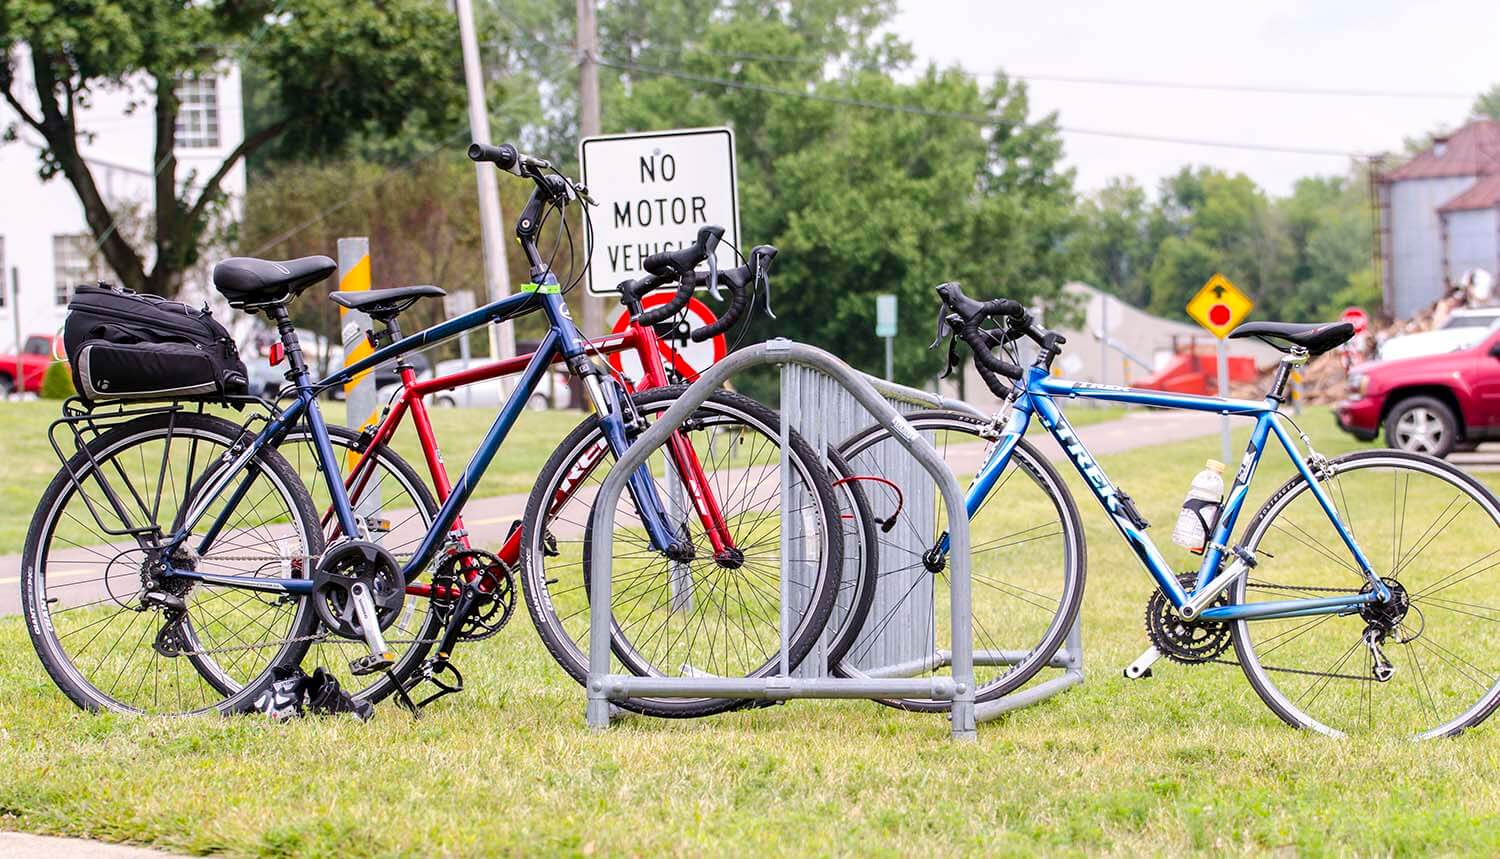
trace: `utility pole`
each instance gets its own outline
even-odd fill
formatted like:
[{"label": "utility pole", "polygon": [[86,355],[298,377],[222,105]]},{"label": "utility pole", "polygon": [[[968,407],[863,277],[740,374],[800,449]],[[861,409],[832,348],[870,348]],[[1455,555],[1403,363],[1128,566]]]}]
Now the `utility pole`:
[{"label": "utility pole", "polygon": [[[511,291],[506,250],[501,223],[502,215],[494,166],[487,163],[475,162],[487,296],[490,302],[509,296]],[[474,18],[471,0],[455,0],[460,33],[467,92],[468,111],[473,141],[487,145],[492,143]],[[515,356],[514,329],[508,325],[489,325],[491,359]]]},{"label": "utility pole", "polygon": [[[596,0],[577,0],[577,33],[576,40],[579,57],[580,139],[601,134],[597,54],[598,44]],[[585,336],[600,336],[605,333],[604,299],[582,290],[583,328]]]}]

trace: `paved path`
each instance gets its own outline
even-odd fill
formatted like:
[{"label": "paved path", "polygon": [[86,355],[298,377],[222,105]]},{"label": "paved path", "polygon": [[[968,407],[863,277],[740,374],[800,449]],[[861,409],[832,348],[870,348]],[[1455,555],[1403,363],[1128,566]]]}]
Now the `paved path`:
[{"label": "paved path", "polygon": [[[1218,416],[1203,413],[1154,411],[1133,412],[1123,418],[1079,428],[1077,433],[1092,453],[1102,455],[1146,446],[1170,443],[1214,433],[1218,426]],[[470,500],[463,515],[474,545],[497,548],[503,542],[513,522],[523,518],[527,494],[512,494]],[[19,579],[21,563],[19,555],[0,556],[0,615],[16,614],[20,609]],[[76,570],[58,569],[58,562],[69,558],[53,558],[53,577],[64,578],[70,575],[92,579],[99,575],[97,566],[89,567],[88,550],[72,550],[80,567]],[[950,450],[947,457],[957,467],[976,468],[983,453],[983,445],[972,445],[972,464],[961,458],[962,451]],[[1051,459],[1062,459],[1062,452],[1051,438],[1042,433],[1032,433],[1032,439]],[[403,517],[392,511],[389,516],[397,522]]]},{"label": "paved path", "polygon": [[56,859],[63,856],[72,859],[160,859],[177,855],[139,847],[109,844],[79,839],[50,837],[11,832],[0,832],[0,859]]}]

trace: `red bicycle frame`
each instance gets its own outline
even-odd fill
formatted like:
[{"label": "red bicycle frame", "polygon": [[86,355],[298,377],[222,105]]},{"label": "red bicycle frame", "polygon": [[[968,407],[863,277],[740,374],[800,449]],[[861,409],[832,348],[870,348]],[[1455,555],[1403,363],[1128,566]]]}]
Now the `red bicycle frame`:
[{"label": "red bicycle frame", "polygon": [[[424,400],[429,395],[521,372],[533,356],[525,354],[427,380],[418,380],[411,366],[400,368],[401,390],[374,431],[372,439],[345,479],[350,498],[358,497],[374,469],[365,467],[373,450],[391,440],[406,412],[410,412],[439,504],[445,503],[451,492],[451,485]],[[662,343],[653,327],[641,325],[632,319],[624,331],[588,341],[589,349],[604,355],[634,351],[644,370],[638,387],[624,380],[628,390],[649,390],[670,384],[664,357],[681,373],[683,365],[674,352]],[[675,432],[668,441],[675,472],[684,476],[689,495],[716,555],[734,549],[734,543],[690,440]],[[511,567],[519,562],[521,531],[514,529],[496,555]],[[466,550],[471,547],[461,516],[456,519],[450,531]],[[434,587],[427,583],[408,583],[408,594],[430,595]],[[567,501],[572,495],[560,493],[548,510],[549,515]],[[438,595],[456,599],[457,592]],[[582,478],[572,482],[573,488],[582,485]],[[603,457],[589,464],[589,473]]]}]

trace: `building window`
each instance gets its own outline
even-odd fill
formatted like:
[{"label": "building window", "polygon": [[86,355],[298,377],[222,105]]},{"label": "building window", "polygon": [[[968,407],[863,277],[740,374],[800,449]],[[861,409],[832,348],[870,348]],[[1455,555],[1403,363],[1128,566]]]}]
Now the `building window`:
[{"label": "building window", "polygon": [[176,122],[176,141],[179,148],[215,148],[220,145],[219,114],[216,79],[212,77],[190,77],[179,80],[175,91],[179,104]]},{"label": "building window", "polygon": [[98,281],[102,276],[102,270],[95,255],[95,243],[90,235],[83,234],[73,235],[54,235],[53,240],[54,282],[54,299],[56,305],[66,305],[69,301],[73,290],[78,284]]}]

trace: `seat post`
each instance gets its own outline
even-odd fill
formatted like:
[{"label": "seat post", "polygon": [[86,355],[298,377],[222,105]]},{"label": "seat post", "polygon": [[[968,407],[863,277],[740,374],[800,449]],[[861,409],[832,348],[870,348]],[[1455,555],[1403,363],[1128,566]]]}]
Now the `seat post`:
[{"label": "seat post", "polygon": [[1306,349],[1299,347],[1293,347],[1280,361],[1269,392],[1267,396],[1280,404],[1285,402],[1287,389],[1293,369],[1304,364],[1309,360],[1309,354]]},{"label": "seat post", "polygon": [[295,383],[306,373],[306,366],[294,326],[285,304],[277,303],[264,308],[267,315],[276,323],[288,364],[286,378]]}]

